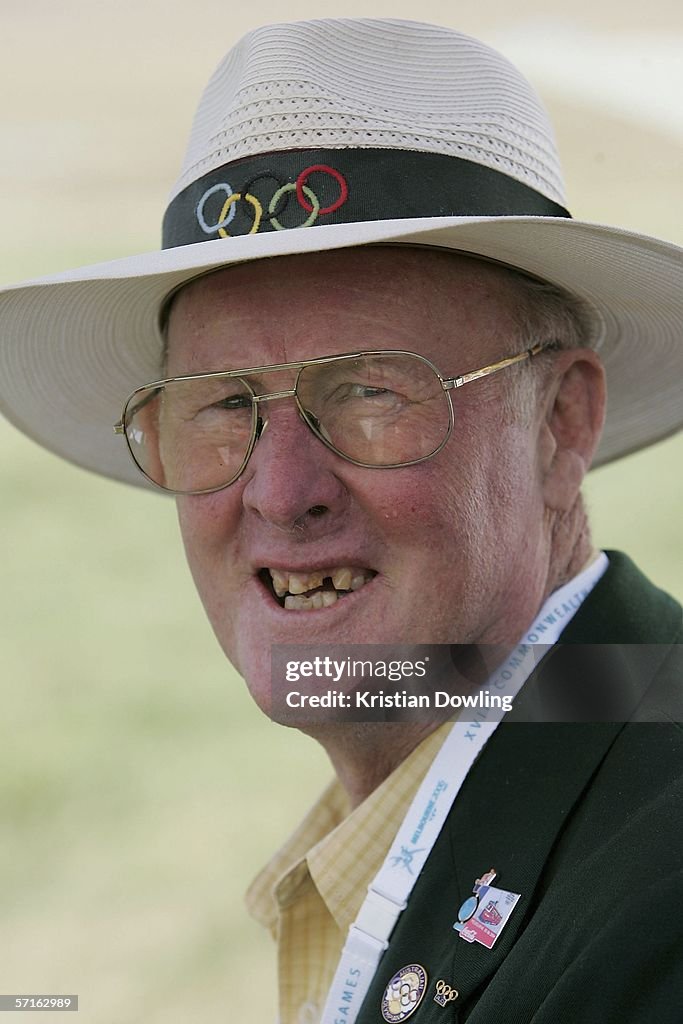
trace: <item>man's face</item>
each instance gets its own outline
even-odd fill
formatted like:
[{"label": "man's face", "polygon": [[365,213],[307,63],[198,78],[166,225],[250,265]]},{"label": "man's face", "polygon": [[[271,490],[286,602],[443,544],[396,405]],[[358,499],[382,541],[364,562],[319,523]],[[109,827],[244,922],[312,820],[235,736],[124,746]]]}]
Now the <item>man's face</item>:
[{"label": "man's face", "polygon": [[[224,651],[245,678],[256,701],[267,711],[270,699],[270,649],[272,643],[455,643],[516,641],[541,602],[547,567],[547,541],[537,453],[538,420],[515,422],[502,399],[511,382],[509,370],[452,392],[456,426],[443,451],[425,462],[395,470],[356,467],[326,448],[300,419],[291,397],[262,404],[269,423],[240,479],[220,492],[178,498],[180,523],[189,563],[206,611]],[[514,287],[498,269],[467,258],[432,252],[381,248],[279,258],[220,271],[185,287],[174,303],[169,326],[168,375],[283,363],[364,349],[406,349],[427,356],[445,376],[456,376],[524,349],[513,323]],[[296,590],[295,573],[301,586],[312,586],[318,573],[337,581],[340,597],[327,607],[302,610],[282,607],[271,581]],[[292,387],[293,373],[264,375],[258,390],[272,391]],[[347,590],[350,577],[359,589]]]}]

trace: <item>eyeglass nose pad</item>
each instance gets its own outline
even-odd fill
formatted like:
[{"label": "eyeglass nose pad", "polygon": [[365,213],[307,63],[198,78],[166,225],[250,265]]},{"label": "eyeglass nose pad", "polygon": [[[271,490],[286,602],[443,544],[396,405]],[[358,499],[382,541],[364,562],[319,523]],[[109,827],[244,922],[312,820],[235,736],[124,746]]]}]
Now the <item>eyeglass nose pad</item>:
[{"label": "eyeglass nose pad", "polygon": [[261,416],[257,416],[256,420],[256,424],[254,434],[254,444],[258,441],[264,432],[267,426],[268,420],[264,420]]},{"label": "eyeglass nose pad", "polygon": [[308,424],[313,426],[316,430],[320,430],[320,423],[318,419],[311,411],[303,408],[300,412],[300,416],[304,422]]},{"label": "eyeglass nose pad", "polygon": [[304,410],[299,412],[303,421],[312,428],[319,436],[323,437],[327,440],[330,440],[328,433],[322,426],[317,416],[309,410]]}]

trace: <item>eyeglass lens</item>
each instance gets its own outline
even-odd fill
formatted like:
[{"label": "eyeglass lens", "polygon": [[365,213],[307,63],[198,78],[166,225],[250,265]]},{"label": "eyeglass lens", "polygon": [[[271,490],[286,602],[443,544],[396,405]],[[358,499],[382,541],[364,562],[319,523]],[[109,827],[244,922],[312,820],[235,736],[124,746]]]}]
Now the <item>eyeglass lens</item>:
[{"label": "eyeglass lens", "polygon": [[[418,356],[401,353],[383,353],[342,358],[301,367],[296,380],[296,399],[300,414],[319,438],[341,456],[367,467],[387,467],[405,465],[433,455],[447,439],[451,423],[451,404],[433,367]],[[258,413],[251,384],[242,377],[215,377],[176,380],[135,393],[125,412],[125,431],[133,458],[146,475],[161,487],[178,492],[197,492],[219,489],[239,477],[254,443]]]}]

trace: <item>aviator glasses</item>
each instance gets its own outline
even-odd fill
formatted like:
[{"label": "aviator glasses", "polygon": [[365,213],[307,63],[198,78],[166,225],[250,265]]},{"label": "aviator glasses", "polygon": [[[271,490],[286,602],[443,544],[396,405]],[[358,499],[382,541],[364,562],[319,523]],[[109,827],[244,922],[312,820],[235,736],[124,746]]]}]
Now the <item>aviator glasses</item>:
[{"label": "aviator glasses", "polygon": [[[457,377],[443,377],[428,359],[413,352],[390,350],[356,352],[290,363],[180,376],[156,381],[135,390],[127,401],[115,432],[125,436],[132,459],[143,474],[161,489],[182,495],[215,492],[234,483],[245,469],[252,452],[268,421],[261,413],[262,404],[280,398],[294,398],[300,418],[323,444],[348,462],[368,468],[400,468],[434,457],[444,447],[454,427],[450,391],[538,354],[545,346],[537,345],[521,353]],[[295,371],[294,387],[260,394],[256,384],[269,373]]]}]

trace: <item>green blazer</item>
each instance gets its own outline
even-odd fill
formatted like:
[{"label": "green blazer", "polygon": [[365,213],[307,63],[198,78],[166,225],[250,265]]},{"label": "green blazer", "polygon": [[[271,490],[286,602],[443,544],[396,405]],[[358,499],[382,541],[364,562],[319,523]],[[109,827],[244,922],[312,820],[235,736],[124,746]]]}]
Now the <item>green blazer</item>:
[{"label": "green blazer", "polygon": [[[561,636],[561,640],[537,670],[471,770],[393,934],[358,1017],[358,1024],[383,1024],[381,1005],[385,988],[396,972],[410,964],[421,964],[428,977],[425,994],[408,1019],[414,1024],[641,1024],[680,1024],[683,1020],[683,800],[683,738],[681,704],[683,669],[681,608],[672,598],[652,586],[625,556],[609,552],[609,568]],[[462,940],[453,928],[459,906],[470,896],[476,879],[493,867],[498,872],[494,885],[522,896],[492,949]],[[587,699],[583,722],[529,722],[551,704],[562,712],[569,685]],[[434,1000],[438,980],[459,993],[443,1007]],[[616,699],[620,721],[592,721],[608,717]]]}]

